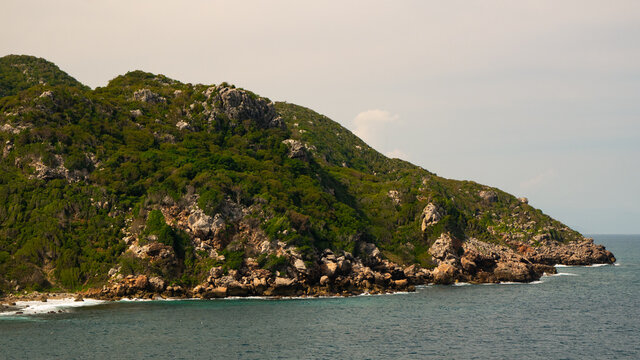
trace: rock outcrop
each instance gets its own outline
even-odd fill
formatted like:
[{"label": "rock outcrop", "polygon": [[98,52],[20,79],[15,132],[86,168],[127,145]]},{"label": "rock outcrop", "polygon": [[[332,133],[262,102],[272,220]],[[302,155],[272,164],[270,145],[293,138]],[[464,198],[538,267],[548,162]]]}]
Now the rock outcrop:
[{"label": "rock outcrop", "polygon": [[442,211],[437,208],[437,206],[430,202],[423,210],[421,217],[421,229],[423,233],[428,227],[436,223],[441,220],[443,216]]},{"label": "rock outcrop", "polygon": [[289,152],[288,157],[294,159],[299,159],[304,161],[308,160],[307,150],[305,146],[301,141],[293,139],[287,139],[282,142],[289,147]]},{"label": "rock outcrop", "polygon": [[250,119],[254,121],[259,125],[263,127],[282,127],[284,124],[281,118],[275,111],[274,104],[245,90],[220,85],[206,90],[206,95],[211,96],[215,93],[214,101],[215,107],[214,113],[221,113],[231,119],[239,121]]},{"label": "rock outcrop", "polygon": [[144,88],[138,90],[134,92],[133,97],[135,100],[152,104],[162,103],[166,102],[166,99],[148,89]]}]

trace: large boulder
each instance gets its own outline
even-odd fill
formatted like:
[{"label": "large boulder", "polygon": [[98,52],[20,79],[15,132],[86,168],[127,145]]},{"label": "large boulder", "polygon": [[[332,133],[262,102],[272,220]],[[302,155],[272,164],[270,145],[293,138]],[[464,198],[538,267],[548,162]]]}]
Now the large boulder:
[{"label": "large boulder", "polygon": [[533,269],[531,265],[522,262],[512,261],[508,261],[504,262],[498,262],[493,272],[495,277],[497,281],[518,282],[523,282],[532,281],[537,279],[537,275]]},{"label": "large boulder", "polygon": [[461,246],[460,241],[453,238],[447,233],[443,233],[438,239],[436,239],[429,249],[428,251],[434,259],[440,262],[446,262],[455,263],[459,261],[459,253]]},{"label": "large boulder", "polygon": [[442,211],[437,208],[437,206],[430,202],[423,210],[421,217],[421,229],[424,233],[428,226],[435,224],[442,219]]},{"label": "large boulder", "polygon": [[335,262],[329,261],[327,262],[322,264],[320,268],[322,272],[322,274],[327,276],[331,278],[335,277],[339,268],[337,263]]},{"label": "large boulder", "polygon": [[202,238],[206,238],[211,235],[216,236],[226,225],[224,220],[220,214],[216,214],[214,218],[210,216],[205,214],[201,209],[195,209],[189,216],[187,220],[188,226],[195,236]]},{"label": "large boulder", "polygon": [[454,282],[458,271],[455,267],[447,263],[442,263],[432,271],[431,275],[435,284],[450,284]]},{"label": "large boulder", "polygon": [[149,289],[155,292],[162,292],[165,288],[165,282],[162,278],[158,277],[153,277],[149,278]]},{"label": "large boulder", "polygon": [[300,273],[305,274],[307,273],[307,268],[303,260],[298,258],[297,260],[296,258],[293,264],[296,271]]}]

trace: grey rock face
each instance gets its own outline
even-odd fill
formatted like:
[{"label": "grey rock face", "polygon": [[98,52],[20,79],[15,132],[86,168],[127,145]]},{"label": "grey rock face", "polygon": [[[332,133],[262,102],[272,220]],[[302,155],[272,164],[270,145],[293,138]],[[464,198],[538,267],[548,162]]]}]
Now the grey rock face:
[{"label": "grey rock face", "polygon": [[[269,102],[265,99],[252,94],[244,90],[221,86],[216,87],[217,92],[214,99],[214,104],[216,104],[216,111],[221,113],[234,120],[241,121],[249,119],[256,121],[261,127],[280,127],[284,126],[284,122],[277,114],[273,103]],[[214,92],[207,90],[209,97]]]}]

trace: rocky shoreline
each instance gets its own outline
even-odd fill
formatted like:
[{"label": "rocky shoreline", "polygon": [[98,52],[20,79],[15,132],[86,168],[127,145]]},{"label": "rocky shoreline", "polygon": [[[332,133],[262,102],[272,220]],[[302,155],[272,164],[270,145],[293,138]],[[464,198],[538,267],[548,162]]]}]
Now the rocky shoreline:
[{"label": "rocky shoreline", "polygon": [[357,257],[347,252],[335,253],[327,249],[316,263],[310,266],[299,258],[292,257],[287,271],[273,273],[258,267],[256,262],[247,261],[241,269],[224,272],[221,267],[213,267],[207,280],[193,287],[185,287],[178,285],[168,285],[163,278],[144,275],[129,275],[101,288],[88,290],[77,293],[51,294],[10,294],[0,300],[4,309],[9,309],[18,300],[45,301],[49,298],[73,298],[80,302],[84,298],[107,300],[119,300],[125,298],[147,299],[168,298],[194,298],[205,299],[258,296],[272,298],[291,297],[350,296],[365,294],[383,294],[403,291],[412,292],[417,285],[467,283],[531,282],[540,279],[542,275],[556,273],[555,265],[578,265],[611,264],[615,262],[613,254],[601,245],[594,244],[592,239],[566,244],[561,244],[550,241],[536,247],[518,243],[503,245],[491,244],[472,239],[459,241],[444,233],[432,244],[429,251],[435,264],[434,268],[428,269],[413,265],[404,267],[383,258],[378,248],[373,244],[361,243]]}]

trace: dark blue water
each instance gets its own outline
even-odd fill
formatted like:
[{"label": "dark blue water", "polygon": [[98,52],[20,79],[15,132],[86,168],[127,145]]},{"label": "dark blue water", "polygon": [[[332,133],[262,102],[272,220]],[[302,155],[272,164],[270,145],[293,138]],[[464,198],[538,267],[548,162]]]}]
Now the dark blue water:
[{"label": "dark blue water", "polygon": [[326,299],[177,301],[112,303],[75,309],[63,314],[31,316],[20,318],[0,317],[0,358],[14,359],[61,358],[145,358],[296,359],[319,358],[376,359],[457,358],[462,359],[521,358],[585,359],[640,358],[640,236],[620,236],[596,236],[596,242],[605,244],[618,258],[619,266],[559,268],[560,276],[546,277],[540,283],[454,286],[429,286],[411,294]]}]

